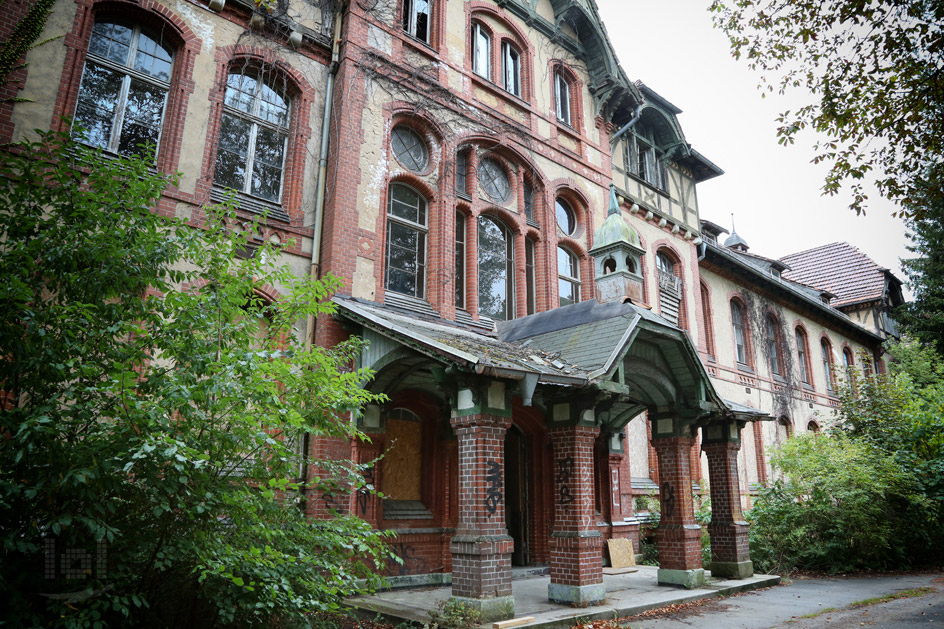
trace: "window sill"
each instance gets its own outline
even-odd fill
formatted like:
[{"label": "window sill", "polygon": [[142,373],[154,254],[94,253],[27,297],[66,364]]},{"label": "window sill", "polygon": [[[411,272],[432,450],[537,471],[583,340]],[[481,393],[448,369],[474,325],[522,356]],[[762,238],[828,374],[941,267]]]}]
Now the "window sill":
[{"label": "window sill", "polygon": [[272,218],[286,222],[290,222],[290,218],[280,204],[214,184],[210,192],[210,201],[214,203],[223,203],[231,194],[237,209]]},{"label": "window sill", "polygon": [[650,189],[654,192],[671,200],[671,197],[667,191],[655,185],[636,174],[627,170],[623,172],[633,180]]},{"label": "window sill", "polygon": [[501,86],[495,83],[489,79],[474,72],[470,75],[474,85],[479,87],[491,93],[497,97],[520,110],[529,113],[533,110],[529,101],[506,90]]},{"label": "window sill", "polygon": [[754,370],[748,365],[744,363],[737,362],[736,364],[738,371],[744,372],[749,374],[754,375]]},{"label": "window sill", "polygon": [[421,501],[416,501],[394,500],[387,499],[382,501],[382,519],[387,520],[433,520],[433,514],[425,507]]},{"label": "window sill", "polygon": [[421,40],[402,30],[397,31],[400,37],[400,41],[411,49],[434,60],[438,59],[439,51],[431,43]]}]

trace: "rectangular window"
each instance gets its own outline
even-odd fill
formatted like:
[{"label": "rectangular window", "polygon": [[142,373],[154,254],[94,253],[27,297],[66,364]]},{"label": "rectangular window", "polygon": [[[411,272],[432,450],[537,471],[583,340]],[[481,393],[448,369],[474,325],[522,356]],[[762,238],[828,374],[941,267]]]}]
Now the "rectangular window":
[{"label": "rectangular window", "polygon": [[468,170],[468,155],[466,150],[459,150],[456,155],[456,192],[461,195],[466,196],[468,195],[468,180],[467,176]]},{"label": "rectangular window", "polygon": [[731,312],[733,328],[737,362],[747,366],[746,340],[744,325],[741,308],[738,304],[732,301],[731,304]]},{"label": "rectangular window", "polygon": [[527,301],[527,315],[535,314],[536,310],[536,298],[535,289],[536,285],[535,276],[535,262],[534,241],[529,238],[525,240],[526,252],[526,279]]},{"label": "rectangular window", "polygon": [[559,121],[571,126],[570,88],[569,84],[561,72],[558,69],[554,74],[555,88],[556,114]]},{"label": "rectangular window", "polygon": [[404,0],[403,29],[410,35],[426,43],[430,43],[430,24],[431,0]]},{"label": "rectangular window", "polygon": [[520,54],[509,42],[502,42],[502,60],[503,86],[506,91],[517,96],[521,97],[520,80]]},{"label": "rectangular window", "polygon": [[801,380],[804,384],[810,384],[808,365],[807,364],[808,353],[806,339],[803,333],[797,328],[796,335],[796,339]]},{"label": "rectangular window", "polygon": [[526,218],[528,222],[533,223],[534,221],[534,210],[533,187],[528,181],[524,181],[524,206]]},{"label": "rectangular window", "polygon": [[779,349],[777,339],[776,323],[772,318],[767,318],[767,337],[768,351],[771,373],[778,376],[782,376],[780,366]]},{"label": "rectangular window", "polygon": [[480,76],[490,80],[490,35],[483,29],[481,25],[476,23],[472,28],[473,50],[473,71]]},{"label": "rectangular window", "polygon": [[461,309],[465,309],[465,274],[466,236],[465,215],[460,212],[456,212],[455,260],[455,306]]}]

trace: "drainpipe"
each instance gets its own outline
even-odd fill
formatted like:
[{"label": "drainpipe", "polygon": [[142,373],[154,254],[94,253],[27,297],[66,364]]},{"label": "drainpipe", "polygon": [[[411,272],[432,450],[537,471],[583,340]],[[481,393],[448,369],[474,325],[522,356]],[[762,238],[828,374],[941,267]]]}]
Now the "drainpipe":
[{"label": "drainpipe", "polygon": [[[320,249],[323,224],[324,204],[326,185],[326,172],[329,143],[329,135],[332,111],[334,84],[339,62],[339,44],[344,6],[342,2],[335,11],[332,39],[332,55],[327,78],[319,160],[318,186],[316,197],[310,278],[316,280],[320,275]],[[302,454],[301,477],[299,485],[299,507],[303,513],[307,513],[307,484],[309,477],[309,452],[311,441],[311,433],[305,432],[302,436]],[[310,348],[314,344],[315,330],[315,316],[310,314],[307,318],[306,346]]]},{"label": "drainpipe", "polygon": [[645,103],[645,101],[638,104],[630,121],[617,131],[610,139],[611,146],[616,144],[619,139],[637,123],[641,115],[641,110]]},{"label": "drainpipe", "polygon": [[[339,63],[339,47],[344,6],[340,4],[335,13],[332,44],[332,55],[327,78],[319,160],[318,183],[316,199],[310,275],[312,279],[318,279],[320,275],[320,254],[324,215],[324,206],[326,190],[326,173],[333,100],[334,85]],[[308,322],[307,344],[310,348],[314,341],[314,332],[315,316],[309,315]]]}]

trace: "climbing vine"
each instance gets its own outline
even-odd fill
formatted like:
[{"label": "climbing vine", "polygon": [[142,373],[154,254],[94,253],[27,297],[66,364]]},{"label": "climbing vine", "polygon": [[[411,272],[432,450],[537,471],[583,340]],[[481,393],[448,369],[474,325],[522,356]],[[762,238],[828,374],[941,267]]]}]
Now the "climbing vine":
[{"label": "climbing vine", "polygon": [[[0,42],[0,82],[3,86],[7,85],[15,71],[25,66],[22,60],[28,51],[36,47],[58,38],[58,36],[37,42],[45,26],[54,4],[56,0],[38,0],[31,4],[26,14],[14,27],[9,39],[5,42]],[[12,97],[12,101],[21,100]],[[0,7],[7,3],[0,2]]]}]

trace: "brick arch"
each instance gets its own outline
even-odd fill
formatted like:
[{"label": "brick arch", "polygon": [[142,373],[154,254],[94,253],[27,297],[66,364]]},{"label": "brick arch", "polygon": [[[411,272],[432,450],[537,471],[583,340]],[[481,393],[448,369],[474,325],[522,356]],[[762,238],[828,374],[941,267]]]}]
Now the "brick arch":
[{"label": "brick arch", "polygon": [[[195,88],[193,77],[194,62],[202,46],[202,41],[181,17],[156,0],[127,1],[123,0],[107,0],[100,2],[93,0],[76,0],[77,8],[71,31],[64,38],[66,53],[50,127],[55,130],[65,131],[69,128],[64,119],[71,118],[74,113],[92,29],[97,18],[110,14],[119,19],[136,23],[167,37],[169,43],[174,50],[173,69],[165,108],[156,166],[160,172],[174,172],[178,170],[182,136],[189,99]],[[0,133],[0,140],[9,137],[4,133]]]},{"label": "brick arch", "polygon": [[[663,238],[651,244],[653,252],[653,263],[655,270],[654,278],[657,286],[659,285],[658,266],[658,254],[667,254],[673,263],[673,273],[681,282],[681,287],[678,312],[678,327],[682,329],[688,329],[689,315],[689,307],[686,292],[688,281],[684,273],[684,259],[669,239]],[[655,293],[659,298],[659,306],[661,314],[661,291],[656,289]]]},{"label": "brick arch", "polygon": [[737,304],[740,310],[742,322],[745,348],[745,358],[747,366],[754,368],[755,364],[755,356],[754,351],[752,322],[750,316],[750,310],[740,291],[733,290],[728,292],[727,299],[727,317],[729,324],[733,330],[732,304]]},{"label": "brick arch", "polygon": [[386,189],[381,196],[384,202],[384,207],[386,207],[386,202],[390,185],[398,183],[403,184],[415,189],[422,194],[430,206],[439,201],[437,190],[422,178],[416,174],[408,171],[400,171],[388,179]]},{"label": "brick arch", "polygon": [[[532,102],[534,94],[534,63],[535,49],[527,35],[509,15],[505,10],[480,0],[476,0],[467,6],[466,34],[471,39],[471,27],[473,22],[477,22],[485,28],[489,33],[493,43],[492,72],[501,70],[501,44],[506,41],[511,43],[519,51],[521,58],[521,73],[520,80],[521,94],[520,98],[525,101]],[[483,17],[493,20],[509,32],[496,32]],[[474,49],[472,42],[468,41],[467,49],[471,55]],[[499,76],[495,75],[491,80],[497,84]],[[472,60],[470,56],[466,61],[471,64]]]},{"label": "brick arch", "polygon": [[432,136],[441,148],[444,144],[444,139],[447,135],[446,131],[436,119],[421,112],[417,112],[415,104],[408,103],[403,101],[398,101],[384,106],[390,118],[390,128],[400,124],[410,127],[422,135]]},{"label": "brick arch", "polygon": [[241,44],[219,47],[215,52],[217,71],[208,99],[211,104],[206,136],[207,140],[204,151],[202,186],[198,185],[198,191],[208,194],[213,184],[219,134],[228,75],[231,69],[243,64],[251,68],[265,65],[282,78],[289,100],[288,148],[285,157],[282,186],[281,206],[289,214],[291,223],[300,224],[303,219],[301,206],[307,143],[312,134],[309,122],[311,105],[317,94],[310,84],[300,72],[270,48]]}]

